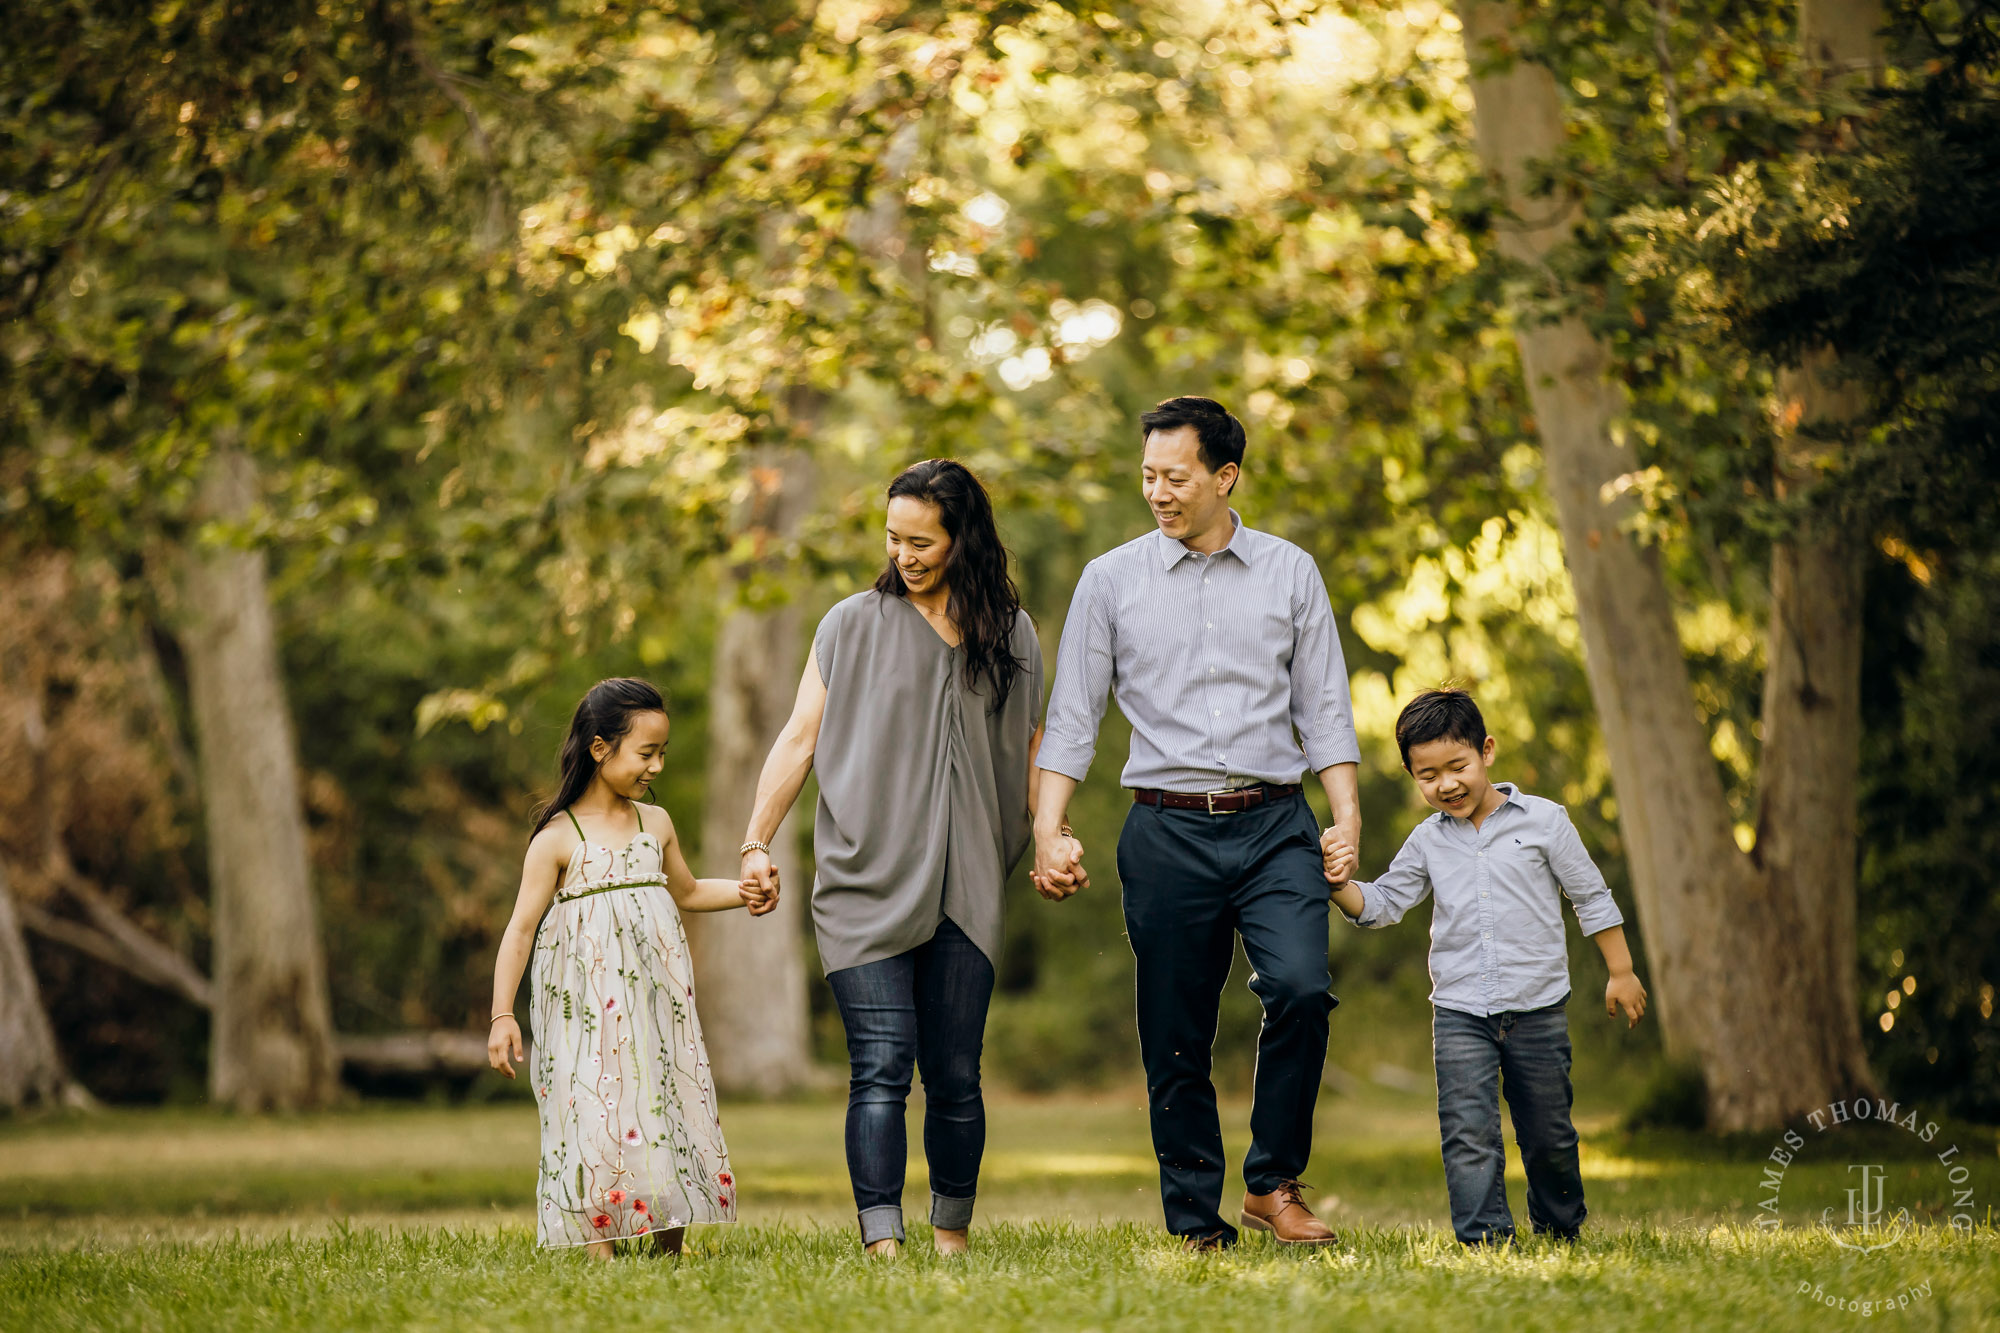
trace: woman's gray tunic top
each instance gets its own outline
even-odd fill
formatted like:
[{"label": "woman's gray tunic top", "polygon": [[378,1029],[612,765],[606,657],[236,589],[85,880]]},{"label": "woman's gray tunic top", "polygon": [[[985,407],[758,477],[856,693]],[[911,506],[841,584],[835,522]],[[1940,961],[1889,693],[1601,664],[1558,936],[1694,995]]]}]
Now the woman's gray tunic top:
[{"label": "woman's gray tunic top", "polygon": [[1032,838],[1027,786],[1031,739],[1040,717],[1044,662],[1027,612],[1018,613],[1009,647],[1024,669],[1016,675],[1004,707],[994,710],[992,685],[982,672],[975,687],[966,687],[962,649],[948,646],[918,609],[904,599],[871,590],[845,599],[826,615],[815,634],[814,654],[828,693],[814,758],[820,788],[814,833],[816,869],[812,911],[823,965],[828,973],[896,956],[929,941],[947,915],[996,964],[1000,953],[1002,885]]}]

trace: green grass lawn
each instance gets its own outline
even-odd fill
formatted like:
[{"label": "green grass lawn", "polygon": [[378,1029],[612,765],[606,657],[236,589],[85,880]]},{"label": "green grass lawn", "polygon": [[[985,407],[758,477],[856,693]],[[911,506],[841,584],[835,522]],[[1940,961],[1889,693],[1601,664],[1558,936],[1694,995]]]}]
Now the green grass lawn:
[{"label": "green grass lawn", "polygon": [[[246,1120],[199,1111],[111,1112],[89,1117],[0,1121],[0,1328],[544,1328],[594,1326],[841,1328],[1268,1328],[1276,1321],[1382,1328],[1491,1326],[1510,1319],[1549,1328],[1837,1327],[1857,1318],[1916,1328],[2000,1328],[2000,1240],[1989,1208],[2000,1196],[2000,1161],[1991,1132],[1950,1126],[1928,1147],[1896,1132],[1827,1137],[1803,1150],[1782,1179],[1780,1227],[1757,1227],[1768,1144],[1616,1131],[1607,1118],[1584,1119],[1584,1171],[1594,1219],[1583,1244],[1468,1253],[1450,1243],[1430,1099],[1376,1088],[1321,1100],[1312,1198],[1347,1238],[1340,1249],[1301,1255],[1253,1239],[1224,1257],[1186,1257],[1162,1235],[1142,1098],[1130,1092],[1045,1099],[994,1097],[973,1255],[940,1262],[919,1225],[900,1264],[867,1263],[858,1253],[841,1153],[841,1109],[832,1103],[731,1106],[724,1115],[743,1203],[740,1225],[697,1230],[689,1259],[630,1257],[608,1266],[534,1249],[530,1204],[536,1123],[525,1101],[466,1107],[369,1107],[321,1116]],[[1821,1207],[1843,1204],[1852,1164],[1879,1162],[1890,1207],[1910,1209],[1915,1225],[1883,1250],[1858,1254],[1809,1224]],[[1813,1301],[1822,1296],[1906,1303],[1864,1316]],[[1231,1104],[1224,1120],[1231,1151],[1241,1155],[1248,1108]],[[1947,1225],[1970,1188],[1979,1222],[1968,1235]],[[1955,1187],[1931,1154],[1950,1143],[1967,1174]],[[921,1218],[924,1174],[915,1162],[907,1211]],[[1517,1217],[1526,1211],[1517,1161],[1510,1188]]]}]

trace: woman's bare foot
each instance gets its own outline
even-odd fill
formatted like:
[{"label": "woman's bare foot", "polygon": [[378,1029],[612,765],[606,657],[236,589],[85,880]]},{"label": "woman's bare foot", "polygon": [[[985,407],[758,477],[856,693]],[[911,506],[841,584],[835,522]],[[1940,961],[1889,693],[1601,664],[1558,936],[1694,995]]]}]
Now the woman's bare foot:
[{"label": "woman's bare foot", "polygon": [[870,1257],[885,1259],[895,1259],[900,1257],[900,1244],[895,1238],[891,1237],[874,1242],[866,1247],[866,1252]]},{"label": "woman's bare foot", "polygon": [[933,1235],[936,1252],[941,1255],[956,1255],[965,1253],[968,1248],[968,1236],[967,1229],[956,1229],[934,1228]]},{"label": "woman's bare foot", "polygon": [[656,1253],[669,1256],[680,1256],[683,1252],[686,1228],[681,1227],[654,1230],[650,1233]]},{"label": "woman's bare foot", "polygon": [[601,1262],[610,1262],[614,1257],[614,1248],[612,1242],[608,1241],[588,1242],[585,1249],[591,1259]]}]

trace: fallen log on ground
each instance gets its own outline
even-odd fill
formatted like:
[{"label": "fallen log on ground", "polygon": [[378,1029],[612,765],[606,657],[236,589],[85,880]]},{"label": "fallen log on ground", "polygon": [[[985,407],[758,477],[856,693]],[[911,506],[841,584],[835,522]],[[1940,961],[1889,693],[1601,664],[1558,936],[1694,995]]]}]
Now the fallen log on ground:
[{"label": "fallen log on ground", "polygon": [[469,1077],[488,1069],[486,1034],[482,1032],[443,1030],[370,1035],[343,1035],[336,1040],[343,1077]]}]

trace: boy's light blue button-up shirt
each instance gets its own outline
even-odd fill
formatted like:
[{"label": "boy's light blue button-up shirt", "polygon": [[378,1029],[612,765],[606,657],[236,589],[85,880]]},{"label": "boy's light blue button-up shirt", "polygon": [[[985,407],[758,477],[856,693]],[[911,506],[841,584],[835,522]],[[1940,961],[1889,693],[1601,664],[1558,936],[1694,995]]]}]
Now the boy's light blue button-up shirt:
[{"label": "boy's light blue button-up shirt", "polygon": [[1559,893],[1567,895],[1586,936],[1623,924],[1622,915],[1562,804],[1520,792],[1512,783],[1496,783],[1506,800],[1477,828],[1468,820],[1437,812],[1415,828],[1380,880],[1354,884],[1365,900],[1355,925],[1373,928],[1394,924],[1428,895],[1434,898],[1430,963],[1433,1005],[1480,1016],[1545,1007],[1559,1002],[1570,989]]}]

